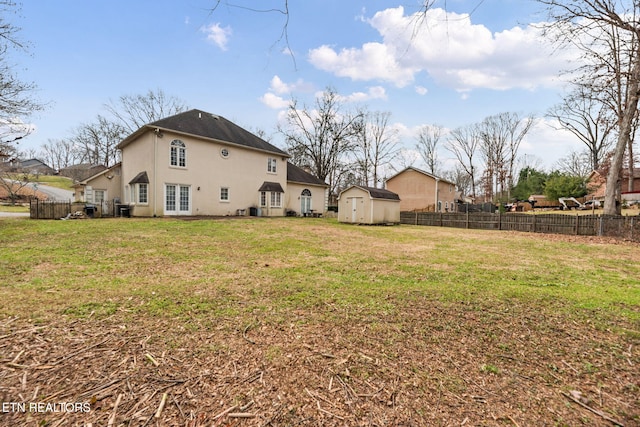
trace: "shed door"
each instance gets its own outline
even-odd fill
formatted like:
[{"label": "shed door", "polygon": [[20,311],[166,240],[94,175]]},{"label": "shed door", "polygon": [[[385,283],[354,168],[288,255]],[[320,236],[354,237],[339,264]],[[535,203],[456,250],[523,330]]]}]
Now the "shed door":
[{"label": "shed door", "polygon": [[351,215],[351,222],[355,223],[359,223],[364,221],[363,213],[364,209],[363,202],[363,197],[353,197],[350,199],[352,212]]}]

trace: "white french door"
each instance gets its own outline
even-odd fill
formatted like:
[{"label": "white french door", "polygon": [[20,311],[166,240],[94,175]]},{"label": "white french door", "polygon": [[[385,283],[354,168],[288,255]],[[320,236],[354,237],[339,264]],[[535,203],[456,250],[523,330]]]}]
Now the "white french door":
[{"label": "white french door", "polygon": [[164,215],[191,215],[191,187],[187,185],[167,184],[165,185],[164,200],[165,200],[164,207]]}]

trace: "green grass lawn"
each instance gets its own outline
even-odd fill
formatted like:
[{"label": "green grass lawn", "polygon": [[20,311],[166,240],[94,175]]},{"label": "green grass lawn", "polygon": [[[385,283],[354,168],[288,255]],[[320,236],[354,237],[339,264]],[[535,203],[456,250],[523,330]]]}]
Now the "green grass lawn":
[{"label": "green grass lawn", "polygon": [[308,222],[294,219],[212,220],[187,221],[166,219],[60,221],[3,220],[0,224],[0,299],[0,315],[44,317],[61,314],[109,313],[119,308],[166,316],[201,313],[238,311],[237,301],[242,300],[245,313],[273,306],[287,310],[331,303],[374,312],[393,309],[404,300],[421,296],[441,300],[483,305],[515,300],[533,306],[552,305],[572,316],[600,316],[638,321],[640,317],[640,256],[635,246],[570,242],[537,235],[422,227],[354,227],[327,220]]},{"label": "green grass lawn", "polygon": [[4,204],[0,204],[0,212],[11,212],[24,213],[29,212],[29,206],[20,204],[16,205]]},{"label": "green grass lawn", "polygon": [[38,176],[31,176],[31,181],[37,182],[44,185],[50,186],[67,190],[73,190],[73,179],[66,177],[54,175],[40,175]]}]

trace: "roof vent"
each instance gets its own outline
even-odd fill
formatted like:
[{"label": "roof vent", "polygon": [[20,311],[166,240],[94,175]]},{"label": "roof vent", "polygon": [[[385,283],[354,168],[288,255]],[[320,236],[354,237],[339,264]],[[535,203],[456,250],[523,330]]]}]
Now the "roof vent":
[{"label": "roof vent", "polygon": [[202,114],[200,111],[198,114],[199,119],[202,119]]}]

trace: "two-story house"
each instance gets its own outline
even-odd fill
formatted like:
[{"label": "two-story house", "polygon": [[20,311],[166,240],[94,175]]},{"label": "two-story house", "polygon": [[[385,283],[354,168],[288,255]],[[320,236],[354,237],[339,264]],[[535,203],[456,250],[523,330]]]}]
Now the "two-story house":
[{"label": "two-story house", "polygon": [[[323,211],[327,185],[306,172],[288,165],[287,153],[222,117],[199,110],[190,110],[143,126],[118,144],[122,160],[119,166],[120,194],[110,193],[110,197],[129,207],[132,216],[221,216],[253,213],[262,216],[285,216],[289,210],[301,215],[306,208]],[[104,179],[104,173],[94,179],[90,178],[80,184],[93,188],[88,194],[95,194],[95,184]],[[296,175],[288,193],[288,171]]]}]

